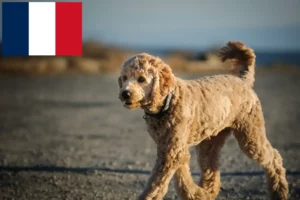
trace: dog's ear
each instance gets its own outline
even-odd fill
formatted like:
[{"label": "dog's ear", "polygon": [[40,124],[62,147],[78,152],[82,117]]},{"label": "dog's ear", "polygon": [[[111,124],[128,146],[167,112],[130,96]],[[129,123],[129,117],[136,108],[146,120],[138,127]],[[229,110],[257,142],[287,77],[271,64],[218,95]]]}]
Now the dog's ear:
[{"label": "dog's ear", "polygon": [[171,92],[173,88],[175,83],[174,76],[171,69],[168,65],[165,64],[161,70],[160,68],[159,75],[159,84],[160,92],[161,96],[165,96]]},{"label": "dog's ear", "polygon": [[151,103],[149,107],[148,105],[148,110],[152,112],[157,112],[159,111],[159,107],[166,96],[167,95],[174,89],[175,83],[175,78],[169,65],[168,65],[161,60],[156,58],[152,58],[154,59],[149,60],[149,64],[154,67],[150,70],[150,72],[153,76],[153,82],[151,94]]},{"label": "dog's ear", "polygon": [[159,101],[164,97],[171,92],[174,87],[175,83],[175,81],[174,76],[171,69],[168,65],[164,64],[158,68],[158,70],[154,75],[152,94],[151,94],[153,102],[154,101]]},{"label": "dog's ear", "polygon": [[118,79],[118,81],[119,87],[122,88],[122,81],[120,76]]}]

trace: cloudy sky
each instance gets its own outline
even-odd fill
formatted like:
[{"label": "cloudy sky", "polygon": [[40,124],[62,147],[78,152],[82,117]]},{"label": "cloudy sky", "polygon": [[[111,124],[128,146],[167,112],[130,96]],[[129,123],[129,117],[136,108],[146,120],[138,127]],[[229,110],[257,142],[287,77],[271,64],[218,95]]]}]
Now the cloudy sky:
[{"label": "cloudy sky", "polygon": [[124,46],[137,47],[162,48],[166,47],[189,48],[204,48],[213,45],[223,44],[229,40],[240,40],[257,49],[266,50],[300,50],[300,0],[253,0],[249,1],[239,0],[209,0],[205,1],[201,0],[138,0],[83,0],[83,36],[85,40],[92,39],[100,40],[106,43],[115,44]]}]

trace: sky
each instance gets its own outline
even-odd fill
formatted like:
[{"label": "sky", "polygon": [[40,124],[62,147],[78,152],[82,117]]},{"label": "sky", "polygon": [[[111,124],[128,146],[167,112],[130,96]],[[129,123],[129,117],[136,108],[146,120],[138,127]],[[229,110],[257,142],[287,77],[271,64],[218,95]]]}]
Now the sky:
[{"label": "sky", "polygon": [[83,40],[98,40],[108,44],[120,45],[124,47],[172,48],[197,49],[207,48],[216,45],[222,45],[229,40],[240,40],[252,47],[261,50],[270,50],[274,51],[289,50],[295,50],[300,51],[300,0],[253,0],[249,1],[245,0],[188,0],[184,1],[180,0],[83,0]]}]

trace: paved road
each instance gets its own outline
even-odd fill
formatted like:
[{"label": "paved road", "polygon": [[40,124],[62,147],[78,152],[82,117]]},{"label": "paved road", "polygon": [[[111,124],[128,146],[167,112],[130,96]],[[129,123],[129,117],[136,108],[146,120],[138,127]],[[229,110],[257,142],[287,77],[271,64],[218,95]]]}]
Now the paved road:
[{"label": "paved road", "polygon": [[[31,77],[0,77],[0,199],[29,199],[33,200],[52,199],[134,199],[142,189],[148,177],[155,158],[155,146],[146,132],[141,111],[129,111],[123,108],[117,97],[118,88],[115,76],[86,76],[71,75],[67,76]],[[292,199],[300,199],[300,158],[300,71],[272,71],[266,70],[258,73],[255,87],[263,105],[269,139],[275,148],[279,149],[284,159],[284,165],[287,169]],[[231,136],[222,151],[221,161],[222,179],[222,190],[217,199],[266,199],[265,181],[262,168],[242,154],[235,141]],[[196,182],[199,178],[199,172],[195,159],[192,159],[191,167]],[[177,199],[172,183],[165,199]],[[185,74],[181,77],[193,77]],[[194,151],[191,149],[194,158]]]}]

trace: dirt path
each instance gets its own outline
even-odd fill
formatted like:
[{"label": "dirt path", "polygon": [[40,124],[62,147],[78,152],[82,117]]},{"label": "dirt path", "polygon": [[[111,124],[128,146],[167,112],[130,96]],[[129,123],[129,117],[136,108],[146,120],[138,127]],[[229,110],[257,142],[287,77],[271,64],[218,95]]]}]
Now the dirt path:
[{"label": "dirt path", "polygon": [[[141,111],[129,111],[123,108],[117,97],[117,82],[115,76],[57,76],[53,77],[0,77],[0,199],[28,199],[32,200],[53,199],[135,199],[145,184],[155,158],[155,148],[151,139],[147,134]],[[284,159],[284,164],[287,169],[292,199],[300,199],[300,86],[300,71],[288,72],[272,72],[268,70],[256,74],[256,90],[262,102],[266,121],[268,137],[275,148],[279,149]],[[233,138],[230,138],[222,151],[221,161],[222,179],[222,191],[217,199],[266,199],[265,181],[262,168],[242,154]],[[199,172],[195,159],[192,159],[191,167],[196,182],[199,178]],[[172,184],[166,199],[177,199]],[[182,75],[182,77],[194,77],[187,75]]]}]

